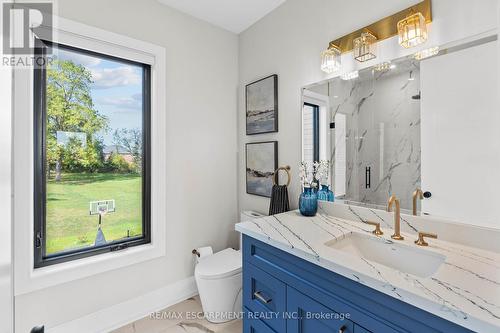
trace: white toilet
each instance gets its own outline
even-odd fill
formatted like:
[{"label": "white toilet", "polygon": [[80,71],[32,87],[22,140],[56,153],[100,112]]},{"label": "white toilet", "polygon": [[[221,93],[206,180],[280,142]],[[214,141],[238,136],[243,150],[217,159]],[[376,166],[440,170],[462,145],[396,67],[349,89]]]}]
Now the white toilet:
[{"label": "white toilet", "polygon": [[[216,253],[199,258],[195,270],[195,278],[203,309],[207,320],[214,323],[223,323],[235,319],[242,310],[242,256],[240,251],[229,248]],[[246,211],[241,213],[241,221],[258,218],[262,214]],[[240,249],[241,247],[241,238],[240,240]]]}]

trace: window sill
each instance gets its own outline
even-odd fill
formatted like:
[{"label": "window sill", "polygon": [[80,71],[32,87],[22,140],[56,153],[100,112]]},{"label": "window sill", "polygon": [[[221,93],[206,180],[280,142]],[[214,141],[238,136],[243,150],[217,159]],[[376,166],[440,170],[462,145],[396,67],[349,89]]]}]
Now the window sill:
[{"label": "window sill", "polygon": [[59,264],[35,269],[32,269],[28,279],[19,279],[16,286],[15,295],[19,295],[45,288],[98,274],[155,259],[165,255],[165,246],[147,244],[130,248],[117,252],[112,252]]}]

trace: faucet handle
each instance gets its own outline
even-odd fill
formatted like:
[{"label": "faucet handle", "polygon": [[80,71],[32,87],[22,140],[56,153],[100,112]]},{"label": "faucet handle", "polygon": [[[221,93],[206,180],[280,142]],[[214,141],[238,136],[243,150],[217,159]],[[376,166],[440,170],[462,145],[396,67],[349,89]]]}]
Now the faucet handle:
[{"label": "faucet handle", "polygon": [[383,233],[381,229],[380,228],[380,223],[377,222],[367,221],[365,223],[370,225],[375,226],[375,230],[372,231],[373,234],[378,235],[383,235]]},{"label": "faucet handle", "polygon": [[430,233],[424,232],[419,232],[418,235],[418,239],[414,242],[419,246],[428,246],[428,244],[425,240],[424,237],[436,239],[438,238],[437,234]]}]

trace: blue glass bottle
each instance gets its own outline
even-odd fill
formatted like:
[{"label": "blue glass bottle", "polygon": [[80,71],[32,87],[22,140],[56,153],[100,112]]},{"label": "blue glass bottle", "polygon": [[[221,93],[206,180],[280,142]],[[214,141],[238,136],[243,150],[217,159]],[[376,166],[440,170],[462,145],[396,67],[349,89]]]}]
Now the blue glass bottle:
[{"label": "blue glass bottle", "polygon": [[333,191],[328,188],[328,201],[330,202],[334,202],[335,200],[335,196]]},{"label": "blue glass bottle", "polygon": [[334,202],[334,195],[332,191],[330,190],[328,185],[323,185],[325,184],[321,185],[321,189],[317,192],[318,200],[333,202]]},{"label": "blue glass bottle", "polygon": [[305,216],[315,216],[317,212],[317,198],[318,200],[317,193],[310,187],[305,187],[303,192],[301,194],[299,200],[299,209],[301,214]]}]

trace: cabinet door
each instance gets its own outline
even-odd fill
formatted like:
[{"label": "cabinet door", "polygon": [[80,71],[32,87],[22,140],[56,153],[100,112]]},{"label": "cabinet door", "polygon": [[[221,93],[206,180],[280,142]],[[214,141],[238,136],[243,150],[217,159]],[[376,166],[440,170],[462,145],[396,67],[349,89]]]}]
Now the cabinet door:
[{"label": "cabinet door", "polygon": [[358,325],[354,324],[354,333],[373,333],[369,331],[362,327]]},{"label": "cabinet door", "polygon": [[354,326],[352,322],[346,319],[344,315],[337,313],[294,289],[287,286],[287,315],[290,317],[287,321],[287,333],[354,333]]},{"label": "cabinet door", "polygon": [[277,332],[286,332],[286,327],[285,319],[283,316],[286,310],[286,285],[281,281],[262,270],[248,263],[244,263],[243,282],[243,305],[249,310],[249,315],[260,320]]},{"label": "cabinet door", "polygon": [[[273,330],[262,321],[258,319],[246,317],[243,321],[243,333],[277,333]],[[248,313],[248,309],[246,309],[247,315]]]}]

